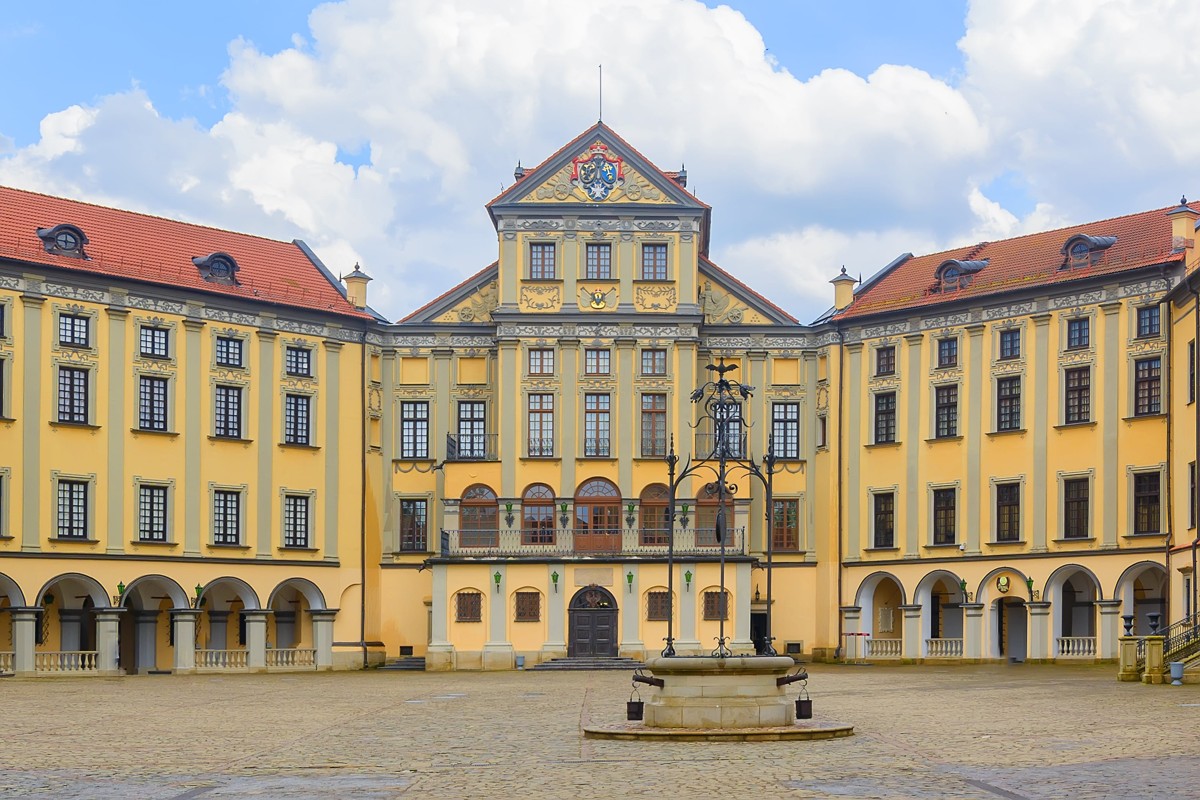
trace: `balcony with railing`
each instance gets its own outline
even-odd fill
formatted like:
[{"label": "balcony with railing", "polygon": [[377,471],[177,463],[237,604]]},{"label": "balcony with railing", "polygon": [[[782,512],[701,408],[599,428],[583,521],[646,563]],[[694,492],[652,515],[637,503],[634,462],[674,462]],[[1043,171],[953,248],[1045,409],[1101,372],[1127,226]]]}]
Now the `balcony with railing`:
[{"label": "balcony with railing", "polygon": [[195,649],[195,664],[197,669],[206,670],[245,670],[248,666],[248,651],[244,649]]},{"label": "balcony with railing", "polygon": [[610,440],[606,437],[604,438],[585,438],[584,445],[584,457],[591,458],[607,458],[611,456],[610,447]]},{"label": "balcony with railing", "polygon": [[666,436],[656,436],[650,437],[643,435],[641,441],[641,445],[640,454],[642,458],[661,458],[666,456],[668,451],[668,445]]},{"label": "balcony with railing", "polygon": [[554,457],[554,438],[548,438],[530,437],[528,441],[527,456],[533,458],[550,458]]},{"label": "balcony with railing", "polygon": [[454,434],[448,433],[446,439],[446,460],[451,462],[468,461],[493,461],[498,459],[498,434]]},{"label": "balcony with railing", "polygon": [[[442,530],[439,556],[446,558],[556,558],[609,556],[630,557],[666,557],[668,550],[667,530],[643,530],[627,528],[619,529],[496,530]],[[677,557],[695,557],[716,558],[721,546],[714,528],[686,528],[674,532],[674,552]],[[727,528],[725,546],[727,555],[746,555],[745,528]]]}]

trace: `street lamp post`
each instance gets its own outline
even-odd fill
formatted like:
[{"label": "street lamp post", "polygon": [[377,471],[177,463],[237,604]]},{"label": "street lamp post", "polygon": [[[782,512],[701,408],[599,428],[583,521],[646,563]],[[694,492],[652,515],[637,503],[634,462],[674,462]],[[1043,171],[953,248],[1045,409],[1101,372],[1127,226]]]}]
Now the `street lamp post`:
[{"label": "street lamp post", "polygon": [[703,405],[696,427],[706,426],[712,431],[711,446],[706,455],[688,458],[679,470],[680,457],[676,454],[673,435],[666,459],[669,484],[668,518],[670,527],[668,538],[668,628],[663,657],[674,656],[674,544],[676,517],[675,510],[678,490],[684,481],[701,473],[716,479],[705,483],[704,492],[717,500],[714,534],[720,549],[720,582],[719,635],[712,656],[722,658],[732,655],[725,632],[725,621],[728,611],[725,571],[728,534],[727,510],[729,501],[739,488],[729,478],[744,475],[760,480],[765,489],[766,581],[767,590],[766,628],[762,643],[763,655],[774,656],[772,625],[773,482],[776,460],[771,440],[760,465],[749,455],[745,442],[742,402],[751,398],[754,389],[726,376],[738,368],[736,364],[726,365],[722,357],[717,365],[707,365],[706,369],[713,373],[714,378],[692,391],[691,402]]}]

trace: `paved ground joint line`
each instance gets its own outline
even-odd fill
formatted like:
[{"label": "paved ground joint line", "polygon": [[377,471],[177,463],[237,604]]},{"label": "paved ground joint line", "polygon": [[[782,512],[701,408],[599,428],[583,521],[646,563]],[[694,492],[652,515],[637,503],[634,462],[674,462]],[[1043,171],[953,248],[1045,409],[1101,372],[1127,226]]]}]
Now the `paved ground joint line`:
[{"label": "paved ground joint line", "polygon": [[963,782],[967,784],[983,790],[1008,800],[1031,800],[1027,796],[1006,790],[983,781],[973,779],[963,778]]}]

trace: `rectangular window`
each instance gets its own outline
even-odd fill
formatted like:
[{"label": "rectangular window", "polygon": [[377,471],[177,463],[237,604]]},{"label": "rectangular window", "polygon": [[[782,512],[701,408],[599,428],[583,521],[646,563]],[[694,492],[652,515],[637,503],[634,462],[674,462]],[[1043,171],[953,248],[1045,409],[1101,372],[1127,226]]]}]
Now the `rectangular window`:
[{"label": "rectangular window", "polygon": [[481,459],[487,458],[486,425],[486,404],[481,401],[460,401],[458,405],[458,453],[460,458]]},{"label": "rectangular window", "polygon": [[800,458],[799,449],[799,403],[772,403],[772,445],[775,457],[787,459],[796,459]]},{"label": "rectangular window", "polygon": [[218,366],[241,368],[243,364],[243,340],[238,338],[217,336],[215,346],[215,361]]},{"label": "rectangular window", "polygon": [[958,385],[952,385],[935,387],[936,438],[948,438],[957,436],[958,403]]},{"label": "rectangular window", "polygon": [[141,326],[140,331],[140,353],[142,357],[151,358],[169,358],[169,330],[150,326]]},{"label": "rectangular window", "polygon": [[1189,341],[1187,349],[1188,367],[1188,384],[1187,391],[1188,403],[1193,403],[1196,399],[1196,387],[1197,383],[1196,378],[1196,340]]},{"label": "rectangular window", "polygon": [[85,424],[89,422],[88,414],[89,370],[80,368],[59,367],[58,376],[58,422]]},{"label": "rectangular window", "polygon": [[238,491],[216,490],[213,493],[213,543],[219,545],[240,545],[241,495]]},{"label": "rectangular window", "polygon": [[85,481],[62,480],[58,481],[57,512],[57,538],[88,539],[88,496],[89,484]]},{"label": "rectangular window", "polygon": [[610,351],[607,349],[587,349],[585,352],[585,374],[590,375],[606,375],[610,374]]},{"label": "rectangular window", "polygon": [[611,245],[607,243],[587,243],[586,248],[586,258],[585,279],[611,279]]},{"label": "rectangular window", "polygon": [[400,447],[402,459],[424,459],[428,457],[429,405],[428,401],[407,401],[401,403],[401,440]]},{"label": "rectangular window", "polygon": [[1135,415],[1152,415],[1161,413],[1161,361],[1159,357],[1135,360]]},{"label": "rectangular window", "polygon": [[531,394],[528,398],[528,425],[529,445],[528,452],[530,457],[551,457],[554,453],[554,396],[550,394]]},{"label": "rectangular window", "polygon": [[876,354],[876,375],[879,376],[895,374],[896,365],[895,360],[895,346],[877,347]]},{"label": "rectangular window", "polygon": [[1188,529],[1196,528],[1197,518],[1197,463],[1194,461],[1189,463],[1188,468]]},{"label": "rectangular window", "polygon": [[242,387],[217,385],[215,392],[215,436],[230,438],[241,438],[242,432],[241,424],[242,410]]},{"label": "rectangular window", "polygon": [[1020,540],[1020,483],[1004,483],[996,485],[996,516],[997,522],[996,541],[1003,542],[1015,542]]},{"label": "rectangular window", "polygon": [[933,496],[934,514],[933,544],[938,545],[947,545],[954,544],[956,540],[956,490],[952,488],[934,490]]},{"label": "rectangular window", "polygon": [[874,398],[875,408],[875,443],[894,443],[896,439],[896,396],[894,392],[877,393]]},{"label": "rectangular window", "polygon": [[1090,367],[1065,369],[1065,410],[1064,423],[1069,424],[1090,422]]},{"label": "rectangular window", "polygon": [[585,445],[584,456],[589,457],[608,457],[610,450],[610,394],[585,394]]},{"label": "rectangular window", "polygon": [[1137,308],[1137,338],[1157,337],[1160,333],[1160,307],[1156,305]]},{"label": "rectangular window", "polygon": [[773,500],[772,531],[772,546],[774,550],[794,552],[800,550],[799,531],[799,500],[795,499]]},{"label": "rectangular window", "polygon": [[744,452],[745,438],[742,431],[742,423],[741,404],[734,402],[726,402],[713,404],[713,423],[714,427],[711,453],[714,457],[723,452],[727,457],[740,458]]},{"label": "rectangular window", "polygon": [[666,621],[669,617],[671,607],[670,596],[668,592],[664,591],[653,591],[647,593],[647,613],[646,617],[647,621]]},{"label": "rectangular window", "polygon": [[873,493],[873,540],[872,547],[886,549],[895,547],[894,527],[895,511],[895,497],[893,493]]},{"label": "rectangular window", "polygon": [[1161,533],[1160,514],[1160,473],[1153,473],[1135,473],[1134,478],[1134,534],[1140,534]]},{"label": "rectangular window", "polygon": [[1064,526],[1063,537],[1067,539],[1086,539],[1089,535],[1089,497],[1090,483],[1087,478],[1072,478],[1063,481],[1064,507]]},{"label": "rectangular window", "polygon": [[311,357],[312,352],[309,348],[289,346],[285,348],[285,371],[288,376],[311,377],[312,371]]},{"label": "rectangular window", "polygon": [[286,394],[285,398],[284,415],[284,440],[285,444],[307,445],[311,444],[310,418],[311,398],[306,395]]},{"label": "rectangular window", "polygon": [[480,622],[482,617],[482,595],[478,592],[461,592],[456,595],[456,610],[455,618],[456,622]]},{"label": "rectangular window", "polygon": [[538,622],[541,618],[541,612],[540,593],[535,591],[515,592],[515,613],[514,622]]},{"label": "rectangular window", "polygon": [[139,376],[139,429],[151,431],[167,431],[167,401],[168,379],[163,377]]},{"label": "rectangular window", "polygon": [[167,496],[168,488],[164,486],[140,485],[138,500],[138,537],[140,541],[159,542],[167,542]]},{"label": "rectangular window", "polygon": [[997,431],[1004,431],[1019,430],[1021,426],[1021,379],[1017,377],[1010,377],[997,380]]},{"label": "rectangular window", "polygon": [[554,243],[530,243],[530,280],[552,280],[556,278],[556,249]]},{"label": "rectangular window", "polygon": [[309,548],[309,514],[310,498],[305,495],[284,495],[284,546],[294,548]]},{"label": "rectangular window", "polygon": [[667,374],[667,354],[665,349],[656,349],[648,348],[641,351],[641,374],[644,376],[661,376]]},{"label": "rectangular window", "polygon": [[817,448],[823,448],[827,447],[827,416],[818,416],[816,419],[815,443]]},{"label": "rectangular window", "polygon": [[554,350],[549,348],[535,348],[528,351],[528,372],[532,375],[553,375],[555,368]]},{"label": "rectangular window", "polygon": [[652,457],[665,456],[667,452],[666,407],[666,394],[643,394],[641,402],[642,413],[641,448],[642,457]]},{"label": "rectangular window", "polygon": [[1090,330],[1089,319],[1085,318],[1071,319],[1067,321],[1067,349],[1083,349],[1090,346]]},{"label": "rectangular window", "polygon": [[83,315],[59,314],[59,343],[64,346],[85,347],[90,346],[90,318]]},{"label": "rectangular window", "polygon": [[728,597],[727,593],[719,591],[705,591],[703,599],[703,612],[705,620],[723,620],[728,619]]},{"label": "rectangular window", "polygon": [[641,256],[642,256],[641,275],[641,280],[667,280],[668,275],[667,264],[668,249],[666,243],[647,243],[642,245]]},{"label": "rectangular window", "polygon": [[938,340],[938,347],[937,362],[939,368],[948,368],[957,366],[958,362],[958,342],[957,338],[947,338]]},{"label": "rectangular window", "polygon": [[1000,331],[999,336],[999,359],[1015,359],[1020,357],[1021,349],[1020,329],[1008,329]]},{"label": "rectangular window", "polygon": [[400,504],[400,551],[422,552],[427,550],[427,501],[423,499],[401,499]]}]

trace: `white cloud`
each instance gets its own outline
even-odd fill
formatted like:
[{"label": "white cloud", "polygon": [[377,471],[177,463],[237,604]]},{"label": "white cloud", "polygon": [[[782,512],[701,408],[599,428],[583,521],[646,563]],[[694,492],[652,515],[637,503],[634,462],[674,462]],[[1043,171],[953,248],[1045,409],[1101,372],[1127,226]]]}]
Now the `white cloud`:
[{"label": "white cloud", "polygon": [[[1193,83],[1200,51],[1172,44],[1198,38],[1200,6],[1154,0],[974,0],[960,46],[967,63],[957,86],[905,65],[883,65],[866,77],[833,68],[800,82],[766,54],[762,36],[738,12],[689,0],[514,0],[501,4],[461,0],[350,0],[319,6],[309,17],[310,30],[281,52],[263,53],[244,40],[232,42],[222,83],[230,111],[212,128],[161,116],[139,88],[47,115],[37,144],[0,153],[1,182],[283,238],[304,237],[337,273],[359,261],[375,278],[371,298],[388,316],[399,317],[495,258],[495,238],[482,206],[510,177],[517,160],[534,165],[588,125],[596,114],[596,32],[611,33],[605,60],[605,120],[655,162],[669,170],[686,161],[694,189],[715,208],[714,259],[804,319],[822,311],[833,295],[826,282],[838,265],[868,275],[904,251],[918,252],[1167,203],[1189,186],[1200,140],[1186,135],[1200,109]],[[1030,194],[1017,205],[988,182],[1007,173]],[[367,163],[342,164],[338,153],[366,153]]]}]

